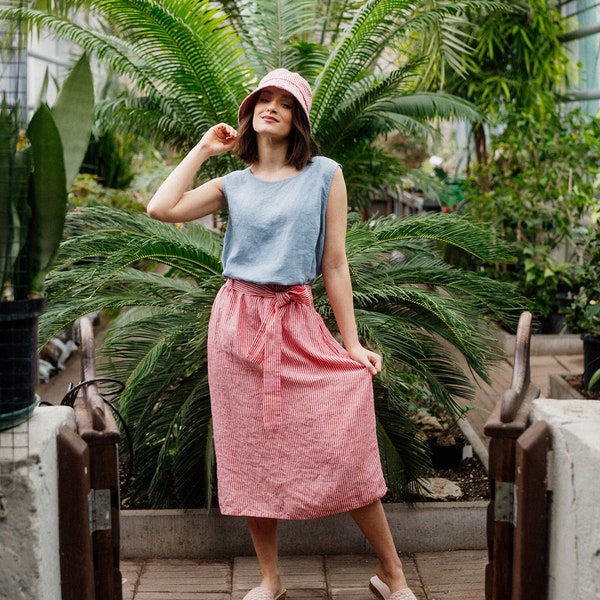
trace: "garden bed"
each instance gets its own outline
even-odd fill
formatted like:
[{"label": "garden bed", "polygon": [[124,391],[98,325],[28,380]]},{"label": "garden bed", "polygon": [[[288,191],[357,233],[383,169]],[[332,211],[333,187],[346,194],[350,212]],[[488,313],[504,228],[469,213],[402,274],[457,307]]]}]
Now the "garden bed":
[{"label": "garden bed", "polygon": [[461,497],[457,499],[447,501],[468,501],[489,500],[489,481],[487,472],[478,457],[476,455],[464,459],[460,467],[453,469],[435,470],[435,477],[447,479],[457,484],[463,493]]},{"label": "garden bed", "polygon": [[587,390],[583,384],[583,374],[573,374],[568,373],[564,374],[550,374],[550,397],[554,399],[581,399],[600,400],[600,391],[591,392]]},{"label": "garden bed", "polygon": [[555,399],[581,399],[600,400],[600,392],[591,392],[585,389],[583,382],[583,374],[573,374],[567,373],[565,374],[550,374],[550,390],[549,397]]}]

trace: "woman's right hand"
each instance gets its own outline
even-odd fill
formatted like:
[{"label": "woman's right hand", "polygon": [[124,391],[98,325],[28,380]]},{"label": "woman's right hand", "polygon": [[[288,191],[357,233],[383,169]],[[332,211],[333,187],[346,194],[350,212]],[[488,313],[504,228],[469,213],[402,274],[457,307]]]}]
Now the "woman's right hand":
[{"label": "woman's right hand", "polygon": [[182,222],[197,219],[222,209],[226,205],[220,178],[212,179],[191,190],[189,188],[198,170],[207,158],[234,149],[238,131],[223,122],[210,128],[196,145],[175,168],[161,185],[147,206],[147,212],[151,218],[169,222]]},{"label": "woman's right hand", "polygon": [[234,146],[238,134],[234,128],[225,123],[220,123],[210,128],[203,136],[198,144],[201,148],[202,147],[208,156],[214,156],[232,150]]}]

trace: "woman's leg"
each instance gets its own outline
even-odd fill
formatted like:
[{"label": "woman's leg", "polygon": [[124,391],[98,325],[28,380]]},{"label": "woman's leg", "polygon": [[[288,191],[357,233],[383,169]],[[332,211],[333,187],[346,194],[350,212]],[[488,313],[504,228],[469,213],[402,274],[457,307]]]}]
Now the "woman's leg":
[{"label": "woman's leg", "polygon": [[376,571],[377,576],[394,592],[408,586],[402,568],[402,564],[398,555],[381,501],[378,500],[368,505],[349,512],[351,516],[367,539],[379,560],[379,565]]},{"label": "woman's leg", "polygon": [[282,589],[278,560],[277,533],[277,520],[268,518],[247,517],[247,521],[262,575],[261,587],[267,588],[276,596]]}]

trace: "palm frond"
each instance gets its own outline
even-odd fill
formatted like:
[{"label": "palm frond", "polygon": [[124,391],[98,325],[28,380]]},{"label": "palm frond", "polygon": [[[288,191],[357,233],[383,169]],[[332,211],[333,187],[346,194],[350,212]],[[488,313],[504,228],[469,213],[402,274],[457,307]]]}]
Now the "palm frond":
[{"label": "palm frond", "polygon": [[461,215],[454,213],[431,213],[416,215],[403,219],[380,218],[364,223],[357,222],[349,230],[347,240],[347,250],[350,262],[355,254],[369,248],[379,249],[381,253],[398,251],[402,252],[404,243],[419,239],[441,242],[458,248],[486,262],[511,262],[513,253],[507,245],[495,237],[494,232]]},{"label": "palm frond", "polygon": [[342,104],[334,111],[325,116],[315,127],[318,133],[318,140],[322,147],[329,149],[332,144],[332,139],[340,138],[344,142],[355,142],[362,139],[370,141],[383,131],[372,130],[368,125],[370,114],[377,112],[376,106],[383,100],[398,94],[398,85],[413,75],[412,65],[408,65],[403,68],[384,75],[372,76],[365,76],[349,85],[345,92]]},{"label": "palm frond", "polygon": [[[79,26],[65,19],[29,9],[0,11],[3,17],[23,18],[65,39],[71,40],[98,57],[116,72],[127,77],[136,87],[142,97],[147,97],[160,106],[170,120],[183,120],[188,128],[188,136],[197,139],[207,128],[220,121],[235,122],[236,111],[244,90],[252,80],[252,73],[243,61],[243,49],[237,36],[223,14],[206,1],[187,0],[158,3],[144,1],[100,0],[91,4],[94,11],[103,16],[118,35],[110,35]],[[134,111],[129,116],[140,114]]]},{"label": "palm frond", "polygon": [[281,67],[293,70],[297,69],[297,58],[290,42],[304,39],[313,29],[313,19],[316,12],[316,0],[268,0],[248,1],[240,2],[226,2],[228,15],[240,33],[254,64],[260,71],[259,75],[264,75],[267,71]]},{"label": "palm frond", "polygon": [[[459,32],[455,25],[456,19],[466,11],[487,9],[492,10],[503,6],[502,2],[470,0],[451,2],[436,2],[424,7],[419,3],[408,0],[372,0],[365,3],[356,11],[354,19],[339,44],[334,48],[317,81],[313,106],[312,118],[317,127],[326,116],[338,104],[346,89],[376,62],[382,52],[394,39],[411,38],[414,34],[429,39],[432,30],[444,27],[453,34],[444,36],[445,43],[440,43],[441,48],[458,68],[462,63],[449,51],[458,44]],[[464,41],[459,44],[464,55]],[[412,55],[421,58],[424,54]],[[468,18],[463,18],[464,22],[468,24]]]},{"label": "palm frond", "polygon": [[425,92],[414,92],[414,93],[402,95],[384,103],[379,103],[376,109],[386,112],[391,112],[418,119],[446,119],[467,120],[475,122],[481,121],[483,117],[475,106],[462,98],[448,94]]},{"label": "palm frond", "polygon": [[110,375],[126,382],[125,392],[120,396],[120,407],[134,431],[136,487],[148,494],[154,507],[183,506],[196,506],[209,501],[213,492],[200,475],[199,465],[208,460],[207,467],[213,462],[207,454],[210,426],[210,409],[205,360],[197,352],[206,342],[208,319],[211,304],[210,299],[198,313],[185,309],[182,304],[177,311],[165,306],[161,312],[144,310],[132,311],[109,332],[101,353],[107,358],[118,356],[120,360],[109,362]]},{"label": "palm frond", "polygon": [[371,0],[363,5],[357,12],[351,25],[339,44],[334,48],[316,82],[311,117],[316,130],[329,112],[336,106],[346,90],[364,73],[367,67],[381,51],[381,39],[387,37],[394,26],[391,16],[394,12],[398,15],[404,13],[410,8],[411,2],[399,0]]},{"label": "palm frond", "polygon": [[419,480],[431,473],[431,466],[427,456],[427,450],[423,442],[418,441],[418,430],[412,420],[404,416],[399,416],[397,412],[390,409],[385,402],[376,401],[376,411],[378,416],[377,431],[377,436],[383,470],[386,475],[386,481],[395,501],[411,502],[420,490]]},{"label": "palm frond", "polygon": [[[149,495],[154,506],[192,506],[212,501],[214,490],[214,467],[206,370],[207,330],[212,303],[223,281],[219,264],[221,237],[193,224],[183,227],[152,221],[142,214],[103,208],[90,208],[69,214],[68,233],[58,263],[48,282],[48,307],[40,322],[40,340],[46,339],[80,316],[103,308],[119,314],[110,327],[102,347],[102,369],[127,385],[118,402],[134,435],[136,473],[135,494]],[[491,233],[456,215],[427,215],[402,219],[378,219],[365,223],[354,222],[347,233],[347,250],[352,275],[358,332],[366,344],[382,352],[385,370],[375,384],[379,436],[388,482],[399,498],[413,492],[429,462],[420,443],[414,440],[410,418],[423,391],[448,413],[460,413],[456,398],[470,399],[474,388],[456,358],[462,354],[469,368],[484,377],[495,357],[484,325],[491,316],[508,318],[516,303],[512,288],[445,264],[442,259],[438,243],[452,244],[483,260],[506,260],[508,250],[493,239]],[[336,325],[320,278],[313,285],[315,306],[333,331]],[[171,267],[158,273],[152,268],[158,261]]]}]

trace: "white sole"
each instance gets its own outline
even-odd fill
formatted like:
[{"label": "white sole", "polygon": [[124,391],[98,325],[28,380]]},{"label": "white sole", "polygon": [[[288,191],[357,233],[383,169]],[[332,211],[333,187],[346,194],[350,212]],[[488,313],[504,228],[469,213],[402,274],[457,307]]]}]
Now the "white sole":
[{"label": "white sole", "polygon": [[387,600],[391,595],[391,591],[389,587],[377,576],[373,576],[370,580],[369,586],[370,590],[375,596],[379,600]]}]

